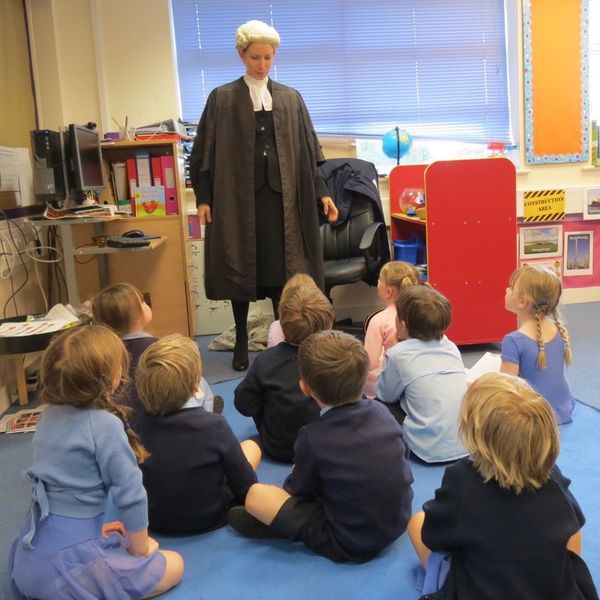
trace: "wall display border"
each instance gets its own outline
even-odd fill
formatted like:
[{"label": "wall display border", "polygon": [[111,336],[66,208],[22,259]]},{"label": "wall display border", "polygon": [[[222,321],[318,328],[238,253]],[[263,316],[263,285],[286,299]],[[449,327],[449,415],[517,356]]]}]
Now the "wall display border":
[{"label": "wall display border", "polygon": [[[589,160],[589,96],[588,81],[589,75],[588,34],[589,0],[561,3],[565,0],[523,0],[524,95],[525,113],[525,160],[527,164],[551,164],[573,162],[585,162]],[[541,60],[550,67],[544,73],[552,78],[560,76],[552,67],[553,57],[546,54],[540,57],[533,55],[533,37],[540,36],[560,36],[560,43],[555,43],[556,53],[563,53],[566,43],[578,44],[580,59],[580,69],[574,72],[572,82],[555,79],[557,94],[543,98],[544,106],[540,109],[540,100],[534,97],[534,72],[540,73]],[[580,14],[578,35],[569,36],[564,30],[558,33],[539,19],[534,23],[532,16],[537,10],[552,11],[552,3],[561,10],[577,5]],[[571,124],[567,122],[564,110],[552,111],[552,104],[562,89],[570,85],[579,89],[579,102],[578,113]],[[573,127],[580,129],[577,144],[560,137],[561,128],[565,131]],[[555,122],[543,122],[548,120],[539,114],[547,115],[550,111],[554,116]],[[539,152],[540,145],[544,149],[551,145],[553,152]],[[551,131],[554,137],[550,143],[548,135]]]}]

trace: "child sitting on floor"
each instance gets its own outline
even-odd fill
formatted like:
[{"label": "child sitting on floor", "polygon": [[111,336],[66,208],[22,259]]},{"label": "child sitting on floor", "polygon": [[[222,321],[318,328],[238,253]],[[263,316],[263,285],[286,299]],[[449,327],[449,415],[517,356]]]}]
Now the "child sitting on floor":
[{"label": "child sitting on floor", "polygon": [[313,397],[321,410],[321,418],[301,428],[295,447],[295,464],[282,489],[274,485],[256,484],[249,489],[245,507],[235,507],[229,511],[229,522],[238,532],[249,537],[282,537],[301,542],[315,552],[337,562],[349,561],[361,563],[369,560],[404,532],[411,512],[413,478],[407,461],[408,451],[404,441],[402,429],[386,408],[377,402],[361,398],[361,393],[368,371],[368,357],[361,343],[351,335],[331,330],[312,334],[301,344],[298,356],[302,391]]},{"label": "child sitting on floor", "polygon": [[571,363],[571,350],[568,332],[560,317],[558,310],[562,289],[560,278],[552,271],[546,268],[530,265],[523,265],[513,273],[506,291],[505,304],[506,308],[518,316],[518,330],[505,335],[502,344],[502,357],[501,372],[521,376],[546,398],[553,408],[559,425],[571,422],[574,409],[574,400],[565,373],[565,367]]},{"label": "child sitting on floor", "polygon": [[294,287],[282,296],[279,311],[281,324],[286,340],[260,353],[251,365],[245,377],[235,390],[235,406],[240,413],[253,418],[257,428],[262,449],[275,460],[291,462],[294,456],[294,445],[300,428],[319,417],[319,409],[316,403],[298,387],[299,376],[297,358],[299,344],[311,334],[332,327],[334,314],[332,305],[319,289],[311,285]]},{"label": "child sitting on floor", "polygon": [[400,261],[393,261],[387,263],[381,268],[377,285],[378,298],[384,303],[385,307],[374,314],[369,320],[365,335],[364,345],[370,360],[370,371],[363,392],[369,398],[375,398],[377,378],[382,369],[386,351],[397,343],[396,320],[396,310],[395,303],[401,288],[422,284],[420,274],[414,265]]},{"label": "child sitting on floor", "polygon": [[524,600],[536,599],[553,600],[598,598],[590,573],[579,555],[581,547],[581,528],[585,521],[579,505],[568,489],[570,481],[562,475],[555,462],[559,452],[559,434],[550,405],[523,380],[507,374],[487,373],[477,379],[468,390],[461,409],[460,432],[471,455],[448,467],[434,499],[423,504],[424,511],[413,516],[409,525],[409,534],[419,558],[427,570],[422,598],[478,598]]},{"label": "child sitting on floor", "polygon": [[202,406],[202,393],[199,386],[202,366],[198,347],[192,340],[177,333],[160,339],[146,349],[140,358],[136,374],[136,382],[140,399],[145,410],[138,419],[138,431],[151,456],[142,466],[144,485],[148,493],[150,529],[162,533],[187,533],[208,531],[225,525],[227,511],[235,502],[243,504],[249,487],[256,482],[255,470],[260,460],[260,449],[254,441],[246,440],[240,445],[224,417],[206,411]]},{"label": "child sitting on floor", "polygon": [[[158,340],[156,336],[149,334],[145,330],[152,320],[152,309],[146,302],[140,291],[133,285],[124,282],[110,285],[96,294],[92,300],[92,314],[94,322],[108,326],[120,336],[128,351],[130,356],[129,376],[124,388],[119,395],[119,400],[133,409],[129,420],[135,430],[139,415],[142,410],[134,380],[139,358],[146,348]],[[203,396],[202,406],[209,411],[222,412],[223,400],[219,397],[216,402],[208,383],[203,377],[199,382]]]},{"label": "child sitting on floor", "polygon": [[[280,302],[279,306],[280,306],[286,295],[296,288],[303,286],[313,287],[318,290],[318,287],[311,276],[303,273],[298,273],[289,278],[282,290]],[[271,323],[268,333],[267,347],[269,348],[276,345],[285,340],[285,337],[281,325],[280,318]]]},{"label": "child sitting on floor", "polygon": [[461,403],[467,387],[464,365],[458,348],[444,334],[451,321],[451,307],[449,301],[434,289],[426,286],[415,286],[402,289],[396,302],[398,339],[403,340],[388,350],[384,368],[378,379],[377,398],[392,405],[398,404],[404,417],[403,426],[412,452],[425,462],[441,462],[455,460],[467,454],[458,438],[458,419]]},{"label": "child sitting on floor", "polygon": [[[13,545],[9,559],[9,583],[14,598],[60,599],[71,598],[146,598],[163,593],[182,580],[184,566],[181,556],[175,552],[159,549],[158,543],[148,536],[148,503],[138,463],[147,458],[147,452],[128,424],[123,409],[114,399],[114,393],[127,369],[128,358],[126,350],[116,334],[107,327],[93,325],[74,328],[59,335],[52,340],[42,358],[39,399],[43,404],[47,404],[33,437],[33,462],[27,473],[33,496],[28,517],[21,532]],[[103,525],[109,495],[121,521]]]}]

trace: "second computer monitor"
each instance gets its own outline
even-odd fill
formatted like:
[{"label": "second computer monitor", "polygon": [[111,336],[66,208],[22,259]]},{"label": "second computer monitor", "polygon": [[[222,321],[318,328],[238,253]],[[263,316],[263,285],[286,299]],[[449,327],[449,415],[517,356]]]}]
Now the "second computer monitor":
[{"label": "second computer monitor", "polygon": [[73,185],[78,196],[90,191],[99,191],[104,188],[103,167],[101,149],[98,132],[85,126],[70,124],[69,129],[70,152],[73,177]]}]

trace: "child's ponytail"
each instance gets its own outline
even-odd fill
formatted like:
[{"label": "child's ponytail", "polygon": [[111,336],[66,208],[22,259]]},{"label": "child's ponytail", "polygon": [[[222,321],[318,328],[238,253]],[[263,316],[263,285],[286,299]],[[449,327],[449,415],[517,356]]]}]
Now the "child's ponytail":
[{"label": "child's ponytail", "polygon": [[97,407],[105,410],[113,414],[120,419],[123,423],[129,444],[136,457],[138,464],[144,463],[150,456],[150,454],[142,444],[138,435],[131,427],[128,421],[128,412],[125,407],[114,403],[109,397],[100,399],[96,404]]},{"label": "child's ponytail", "polygon": [[572,359],[572,354],[569,334],[567,329],[561,319],[556,307],[552,312],[552,316],[564,343],[564,361],[567,366],[571,365]]},{"label": "child's ponytail", "polygon": [[542,334],[542,323],[544,320],[547,308],[547,301],[539,301],[533,305],[533,309],[536,323],[536,339],[538,343],[538,349],[537,366],[541,369],[545,369],[547,365],[545,347]]}]

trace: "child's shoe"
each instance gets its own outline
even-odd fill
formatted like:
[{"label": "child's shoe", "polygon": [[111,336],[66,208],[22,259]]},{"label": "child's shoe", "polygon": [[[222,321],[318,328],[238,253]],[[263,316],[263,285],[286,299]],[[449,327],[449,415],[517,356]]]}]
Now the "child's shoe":
[{"label": "child's shoe", "polygon": [[242,506],[233,506],[228,512],[228,522],[232,528],[245,537],[257,539],[263,539],[276,537],[269,527],[254,517]]},{"label": "child's shoe", "polygon": [[218,395],[215,395],[213,399],[213,413],[216,414],[222,414],[224,407],[224,401],[222,397]]}]

